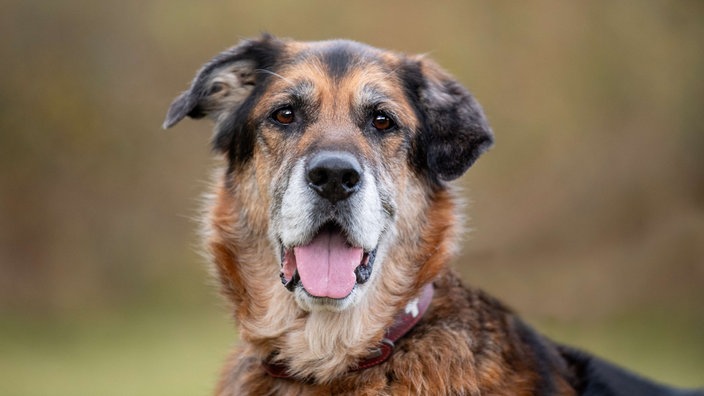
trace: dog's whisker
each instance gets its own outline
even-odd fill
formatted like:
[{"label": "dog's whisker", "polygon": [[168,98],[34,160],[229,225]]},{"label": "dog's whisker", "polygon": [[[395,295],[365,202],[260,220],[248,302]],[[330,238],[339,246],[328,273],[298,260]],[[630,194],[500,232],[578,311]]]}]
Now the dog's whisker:
[{"label": "dog's whisker", "polygon": [[285,77],[284,77],[277,73],[266,69],[255,69],[255,71],[265,73],[276,77],[286,82],[291,85],[295,84],[294,83],[293,81]]}]

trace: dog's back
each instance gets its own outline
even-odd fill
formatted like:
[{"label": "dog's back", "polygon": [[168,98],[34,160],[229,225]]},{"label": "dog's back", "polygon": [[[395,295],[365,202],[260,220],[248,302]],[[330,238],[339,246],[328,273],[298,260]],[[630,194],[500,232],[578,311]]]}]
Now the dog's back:
[{"label": "dog's back", "polygon": [[699,396],[704,395],[704,391],[682,390],[655,383],[597,357],[588,354],[570,347],[560,346],[559,351],[573,372],[577,381],[575,385],[580,395],[589,396],[629,396],[633,395],[644,396]]}]

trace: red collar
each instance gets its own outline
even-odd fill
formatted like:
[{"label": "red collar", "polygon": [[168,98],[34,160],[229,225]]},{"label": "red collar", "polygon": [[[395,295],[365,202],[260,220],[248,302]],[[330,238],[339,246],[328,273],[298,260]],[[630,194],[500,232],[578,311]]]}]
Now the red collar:
[{"label": "red collar", "polygon": [[[364,359],[360,361],[352,368],[347,372],[353,372],[363,370],[385,362],[392,355],[394,348],[394,343],[410,331],[421,319],[429,306],[434,294],[434,288],[432,283],[428,283],[422,290],[419,296],[411,300],[402,311],[398,313],[392,326],[386,330],[385,336],[377,347],[373,349],[371,354]],[[293,379],[295,377],[289,373],[288,366],[278,363],[272,363],[268,359],[263,362],[263,367],[270,376],[277,378]]]}]

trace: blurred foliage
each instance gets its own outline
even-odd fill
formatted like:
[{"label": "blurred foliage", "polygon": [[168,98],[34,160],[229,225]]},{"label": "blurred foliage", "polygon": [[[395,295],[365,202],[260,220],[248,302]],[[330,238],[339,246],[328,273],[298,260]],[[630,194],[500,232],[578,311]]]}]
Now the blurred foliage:
[{"label": "blurred foliage", "polygon": [[[206,188],[211,167],[208,124],[187,122],[170,132],[158,129],[168,105],[206,59],[242,39],[265,31],[306,41],[342,37],[410,53],[428,53],[471,89],[483,105],[497,136],[497,144],[462,180],[468,201],[469,234],[456,264],[467,281],[495,293],[557,339],[580,344],[663,380],[701,386],[704,369],[704,135],[704,3],[651,1],[517,2],[288,1],[232,2],[150,1],[6,0],[0,3],[0,242],[0,380],[2,394],[47,394],[30,385],[49,373],[44,383],[59,392],[62,375],[87,387],[114,387],[115,394],[206,393],[229,341],[235,338],[222,311],[202,309],[216,304],[197,251],[196,222],[200,195]],[[181,376],[192,368],[164,364],[172,353],[173,359],[210,358],[200,377]],[[99,379],[118,366],[127,368],[120,378]],[[127,349],[109,331],[125,332]],[[156,384],[147,387],[146,364]],[[146,388],[119,388],[130,383],[145,384]],[[174,377],[198,383],[180,386]]]}]

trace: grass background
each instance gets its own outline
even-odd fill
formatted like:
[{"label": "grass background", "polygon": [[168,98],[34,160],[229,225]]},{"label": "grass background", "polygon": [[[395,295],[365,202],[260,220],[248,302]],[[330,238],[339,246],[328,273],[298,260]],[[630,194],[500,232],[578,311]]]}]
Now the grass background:
[{"label": "grass background", "polygon": [[704,2],[641,1],[538,2],[396,1],[166,1],[6,0],[0,3],[0,230],[0,395],[193,395],[210,393],[228,349],[237,341],[235,328],[208,280],[195,233],[200,198],[214,163],[208,148],[209,124],[186,121],[167,133],[159,129],[168,105],[204,61],[243,38],[266,32],[306,40],[344,37],[410,53],[427,53],[468,86],[483,105],[497,136],[497,144],[458,182],[467,201],[468,235],[454,264],[467,282],[485,289],[519,311],[531,323],[555,339],[588,349],[655,379],[680,386],[704,386],[704,78]]}]

